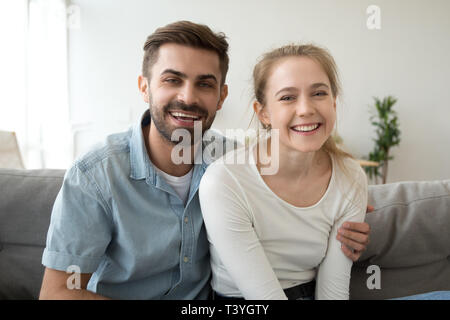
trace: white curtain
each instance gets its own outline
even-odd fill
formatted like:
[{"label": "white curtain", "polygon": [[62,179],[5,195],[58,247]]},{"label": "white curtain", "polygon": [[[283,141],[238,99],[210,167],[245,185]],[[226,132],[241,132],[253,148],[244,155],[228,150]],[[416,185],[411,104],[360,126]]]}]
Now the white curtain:
[{"label": "white curtain", "polygon": [[[1,56],[6,72],[1,71],[1,88],[7,88],[6,92],[0,94],[0,130],[16,131],[26,168],[67,168],[72,160],[72,142],[70,129],[68,95],[67,12],[65,0],[1,0],[2,39],[10,39],[13,45],[3,44],[6,50],[6,60]],[[8,37],[3,37],[4,32]]]}]

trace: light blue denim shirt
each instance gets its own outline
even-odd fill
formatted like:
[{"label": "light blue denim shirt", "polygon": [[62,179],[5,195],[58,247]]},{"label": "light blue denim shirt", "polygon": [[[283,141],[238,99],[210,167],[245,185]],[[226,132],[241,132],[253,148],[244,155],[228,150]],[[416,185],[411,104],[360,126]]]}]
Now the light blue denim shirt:
[{"label": "light blue denim shirt", "polygon": [[210,289],[209,282],[211,273],[207,238],[199,203],[198,192],[199,182],[210,160],[195,165],[186,206],[176,193],[156,171],[147,154],[141,127],[150,122],[148,110],[142,118],[141,122],[126,132],[108,136],[105,142],[77,160],[66,173],[63,184],[54,204],[42,262],[48,268],[64,271],[71,265],[79,266],[81,273],[93,273],[88,285],[88,290],[116,299],[206,299]]}]

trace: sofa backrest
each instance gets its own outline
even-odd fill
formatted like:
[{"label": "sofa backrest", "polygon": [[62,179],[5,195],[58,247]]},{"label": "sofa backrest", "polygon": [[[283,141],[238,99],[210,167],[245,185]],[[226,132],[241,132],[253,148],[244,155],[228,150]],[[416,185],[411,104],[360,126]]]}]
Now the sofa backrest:
[{"label": "sofa backrest", "polygon": [[[368,247],[358,262],[353,265],[350,290],[351,299],[386,299],[411,295],[438,290],[450,290],[450,179],[441,181],[404,182],[381,185],[369,186],[369,203],[375,207],[375,211],[366,215],[366,221],[371,227],[370,242]],[[372,265],[378,266],[380,270],[380,289],[374,288],[377,284],[375,271],[367,268]]]},{"label": "sofa backrest", "polygon": [[42,255],[45,245],[52,207],[63,180],[64,170],[22,170],[0,169],[0,299],[38,299],[44,268],[41,263]]}]

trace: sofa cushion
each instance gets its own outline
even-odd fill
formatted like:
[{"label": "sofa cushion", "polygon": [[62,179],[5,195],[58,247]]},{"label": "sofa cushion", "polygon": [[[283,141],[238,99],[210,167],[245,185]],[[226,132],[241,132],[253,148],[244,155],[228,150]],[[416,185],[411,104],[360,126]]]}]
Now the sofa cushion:
[{"label": "sofa cushion", "polygon": [[44,269],[41,263],[42,254],[45,245],[52,207],[63,180],[64,170],[14,170],[0,169],[0,295],[0,299],[34,299],[38,297]]},{"label": "sofa cushion", "polygon": [[[450,290],[450,180],[442,181],[406,182],[369,186],[369,203],[375,207],[375,211],[366,215],[366,221],[371,227],[370,244],[360,259],[353,267],[350,291],[352,299],[381,299],[405,296],[436,290]],[[378,265],[381,269],[381,289],[368,289],[366,283],[371,274],[366,273],[368,265]]]}]

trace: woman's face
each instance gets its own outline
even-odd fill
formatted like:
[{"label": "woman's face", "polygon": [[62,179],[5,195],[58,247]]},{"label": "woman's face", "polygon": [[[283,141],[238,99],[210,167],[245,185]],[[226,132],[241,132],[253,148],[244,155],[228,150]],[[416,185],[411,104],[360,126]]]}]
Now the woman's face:
[{"label": "woman's face", "polygon": [[273,66],[265,90],[266,104],[265,108],[255,105],[255,110],[259,110],[258,117],[265,125],[271,125],[272,129],[279,129],[280,147],[282,146],[302,152],[313,152],[319,150],[331,134],[336,120],[336,100],[332,93],[328,77],[320,64],[308,57],[288,57],[280,60]]}]

